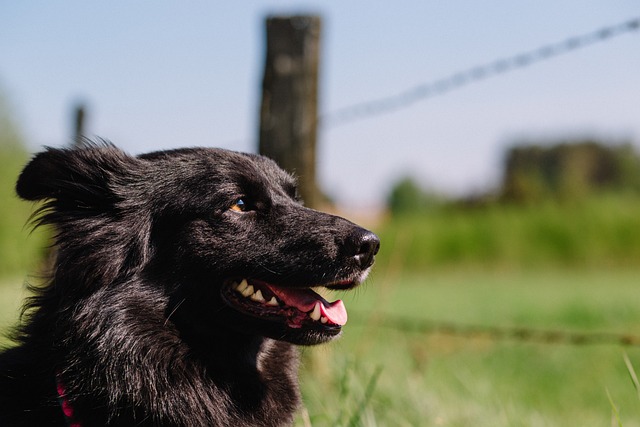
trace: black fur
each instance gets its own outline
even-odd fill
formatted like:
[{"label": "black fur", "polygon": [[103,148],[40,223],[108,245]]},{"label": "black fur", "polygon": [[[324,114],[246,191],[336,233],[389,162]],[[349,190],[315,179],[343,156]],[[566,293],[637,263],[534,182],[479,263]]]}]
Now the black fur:
[{"label": "black fur", "polygon": [[65,426],[57,389],[61,384],[80,426],[290,426],[300,399],[297,383],[297,351],[292,344],[312,345],[329,340],[340,334],[340,325],[314,322],[309,319],[286,320],[295,310],[275,312],[245,302],[229,285],[245,278],[284,289],[323,286],[345,289],[358,285],[367,274],[379,245],[377,236],[341,218],[304,208],[296,198],[294,180],[271,161],[261,156],[203,148],[157,152],[132,158],[110,144],[98,143],[75,149],[50,149],[35,156],[20,175],[16,189],[22,199],[44,201],[36,223],[52,225],[55,235],[55,261],[50,279],[27,304],[22,323],[15,337],[18,345],[0,354],[0,426]]}]

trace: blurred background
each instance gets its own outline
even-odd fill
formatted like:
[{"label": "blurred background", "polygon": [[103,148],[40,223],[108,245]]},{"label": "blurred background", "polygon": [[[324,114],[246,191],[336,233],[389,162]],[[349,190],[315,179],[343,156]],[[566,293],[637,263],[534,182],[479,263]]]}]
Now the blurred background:
[{"label": "blurred background", "polygon": [[302,382],[305,404],[296,423],[300,426],[640,426],[640,391],[635,373],[640,367],[640,3],[634,1],[396,1],[245,1],[240,5],[191,2],[114,1],[101,3],[65,1],[0,2],[0,213],[0,330],[6,331],[17,319],[26,281],[34,281],[43,264],[50,232],[32,232],[27,222],[35,206],[17,200],[12,188],[23,164],[41,147],[71,145],[76,137],[77,113],[82,110],[82,135],[104,137],[131,154],[187,146],[214,146],[257,153],[259,145],[266,48],[266,20],[268,16],[313,15],[320,19],[314,169],[322,199],[315,204],[362,223],[380,234],[382,246],[373,275],[365,286],[343,296],[351,316],[341,341],[304,351]]}]

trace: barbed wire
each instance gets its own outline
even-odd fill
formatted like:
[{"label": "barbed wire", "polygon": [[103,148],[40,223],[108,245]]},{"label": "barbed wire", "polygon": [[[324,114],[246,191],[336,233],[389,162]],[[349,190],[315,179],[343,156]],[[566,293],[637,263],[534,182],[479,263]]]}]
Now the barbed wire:
[{"label": "barbed wire", "polygon": [[428,83],[417,85],[395,95],[359,103],[324,114],[319,117],[320,125],[325,128],[337,126],[379,115],[390,113],[405,108],[422,100],[447,93],[476,82],[522,68],[605,41],[624,34],[636,31],[640,28],[640,18],[635,18],[616,25],[601,28],[597,30],[583,35],[570,37],[561,42],[540,47],[534,50],[514,55],[510,57],[496,60],[483,65],[477,66]]},{"label": "barbed wire", "polygon": [[[581,332],[561,330],[545,330],[526,327],[500,327],[447,322],[410,318],[380,313],[376,320],[376,325],[401,331],[425,334],[441,334],[453,336],[472,337],[484,337],[495,340],[513,340],[525,342],[535,342],[549,344],[587,345],[598,344],[613,344],[627,347],[634,346],[640,346],[640,335],[603,332]],[[357,316],[363,318],[367,316]]]}]

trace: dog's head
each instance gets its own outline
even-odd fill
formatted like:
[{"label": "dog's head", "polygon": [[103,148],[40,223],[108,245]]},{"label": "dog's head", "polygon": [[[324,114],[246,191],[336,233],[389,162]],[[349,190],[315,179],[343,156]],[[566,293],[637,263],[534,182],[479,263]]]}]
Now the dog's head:
[{"label": "dog's head", "polygon": [[337,336],[348,318],[342,301],[328,302],[311,288],[320,287],[343,290],[355,287],[365,279],[378,251],[379,241],[375,235],[342,218],[305,208],[297,198],[295,181],[272,161],[261,156],[216,149],[185,149],[158,152],[132,157],[109,145],[89,145],[76,149],[50,149],[37,155],[22,172],[17,184],[18,195],[27,200],[47,200],[42,209],[41,221],[55,226],[58,256],[54,279],[65,283],[65,295],[88,296],[98,287],[138,286],[166,296],[163,316],[174,324],[186,339],[234,331],[241,334],[266,336],[299,344],[317,344]]}]

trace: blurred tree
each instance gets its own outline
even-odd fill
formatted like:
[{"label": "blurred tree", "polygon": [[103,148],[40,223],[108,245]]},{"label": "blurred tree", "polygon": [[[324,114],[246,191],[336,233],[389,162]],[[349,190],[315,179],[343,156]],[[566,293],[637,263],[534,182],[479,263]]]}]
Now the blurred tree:
[{"label": "blurred tree", "polygon": [[588,140],[553,144],[531,144],[515,146],[509,150],[506,157],[502,191],[502,198],[509,201],[537,201],[548,198],[553,198],[562,200],[580,198],[602,191],[640,191],[640,159],[630,143],[615,145],[597,141]]},{"label": "blurred tree", "polygon": [[434,193],[426,191],[416,183],[414,179],[410,177],[404,177],[393,186],[387,199],[387,206],[392,214],[423,213],[427,211],[432,210],[444,203],[443,197]]}]

